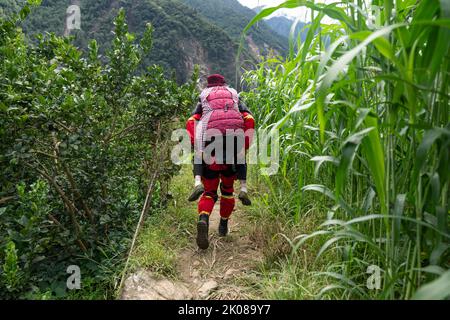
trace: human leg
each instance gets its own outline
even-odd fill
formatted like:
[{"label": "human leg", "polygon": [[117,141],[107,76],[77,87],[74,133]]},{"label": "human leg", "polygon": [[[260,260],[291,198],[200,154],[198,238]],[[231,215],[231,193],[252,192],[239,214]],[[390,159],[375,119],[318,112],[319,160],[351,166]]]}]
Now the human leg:
[{"label": "human leg", "polygon": [[251,205],[251,201],[248,195],[247,186],[247,164],[237,164],[236,167],[237,178],[240,182],[240,191],[238,197],[244,205],[248,206]]},{"label": "human leg", "polygon": [[235,205],[235,200],[233,195],[234,189],[234,182],[236,179],[235,175],[226,176],[228,175],[221,175],[221,182],[220,187],[221,191],[220,206],[220,215],[221,217],[219,225],[219,236],[226,236],[228,232],[228,221],[234,209]]},{"label": "human leg", "polygon": [[194,185],[194,188],[190,196],[189,195],[188,201],[192,202],[198,200],[198,199],[204,192],[204,187],[202,184],[201,178],[203,171],[203,165],[202,163],[198,163],[198,157],[194,157],[193,162]]},{"label": "human leg", "polygon": [[208,235],[209,225],[209,217],[213,209],[214,205],[218,198],[217,193],[218,186],[220,181],[219,174],[212,172],[209,170],[204,170],[204,174],[202,180],[205,190],[200,199],[198,206],[198,210],[199,218],[197,224],[197,245],[202,249],[207,249],[209,245]]}]

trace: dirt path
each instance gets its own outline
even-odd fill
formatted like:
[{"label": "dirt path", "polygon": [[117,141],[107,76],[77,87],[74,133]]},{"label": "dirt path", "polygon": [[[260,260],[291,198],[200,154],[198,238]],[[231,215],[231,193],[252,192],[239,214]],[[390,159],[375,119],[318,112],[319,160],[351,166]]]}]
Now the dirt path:
[{"label": "dirt path", "polygon": [[250,276],[251,271],[262,259],[261,249],[251,239],[247,233],[245,225],[248,222],[245,212],[239,203],[229,223],[229,235],[223,238],[218,236],[217,231],[220,217],[218,212],[219,204],[217,204],[211,216],[209,232],[210,238],[210,247],[206,250],[199,250],[195,243],[195,229],[190,235],[191,240],[189,246],[180,252],[177,258],[177,268],[179,275],[179,279],[175,280],[157,277],[144,270],[131,275],[126,281],[121,299],[157,299],[161,300],[172,299],[239,299],[258,298],[252,296],[249,289],[242,279]]},{"label": "dirt path", "polygon": [[[217,231],[220,218],[218,211],[218,205],[216,205],[210,220],[210,247],[206,250],[199,250],[194,243],[194,234],[192,235],[193,241],[193,245],[182,253],[179,258],[179,268],[182,279],[188,285],[192,292],[197,292],[196,298],[229,299],[244,299],[249,298],[245,287],[239,285],[237,280],[243,276],[254,267],[262,259],[262,255],[258,247],[252,242],[242,226],[247,222],[244,212],[240,207],[234,212],[230,221],[229,234],[226,238],[219,237]],[[216,287],[211,291],[210,287]]]}]

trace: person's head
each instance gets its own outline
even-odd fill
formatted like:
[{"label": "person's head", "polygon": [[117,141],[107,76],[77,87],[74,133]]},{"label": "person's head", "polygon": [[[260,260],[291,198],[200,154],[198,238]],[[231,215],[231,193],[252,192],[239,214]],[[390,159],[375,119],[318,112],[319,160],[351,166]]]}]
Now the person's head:
[{"label": "person's head", "polygon": [[219,74],[213,74],[209,76],[208,75],[207,82],[208,82],[207,87],[222,86],[226,85],[225,77]]}]

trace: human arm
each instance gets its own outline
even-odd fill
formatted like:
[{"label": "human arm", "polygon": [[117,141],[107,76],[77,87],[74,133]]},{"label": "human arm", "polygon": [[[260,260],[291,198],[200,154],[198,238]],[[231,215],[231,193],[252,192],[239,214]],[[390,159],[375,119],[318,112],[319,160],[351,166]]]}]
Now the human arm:
[{"label": "human arm", "polygon": [[187,120],[186,125],[186,129],[190,137],[191,143],[193,145],[194,145],[195,137],[195,132],[196,122],[200,120],[202,116],[202,105],[200,99],[199,100],[191,115],[191,117]]}]

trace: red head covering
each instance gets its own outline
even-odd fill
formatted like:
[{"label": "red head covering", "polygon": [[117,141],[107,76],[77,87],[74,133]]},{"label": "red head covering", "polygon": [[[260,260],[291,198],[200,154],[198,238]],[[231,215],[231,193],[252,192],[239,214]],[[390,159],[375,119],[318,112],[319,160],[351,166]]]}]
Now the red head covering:
[{"label": "red head covering", "polygon": [[219,74],[212,74],[214,75],[210,75],[207,79],[208,83],[207,87],[222,86],[226,84],[224,76],[223,76]]}]

